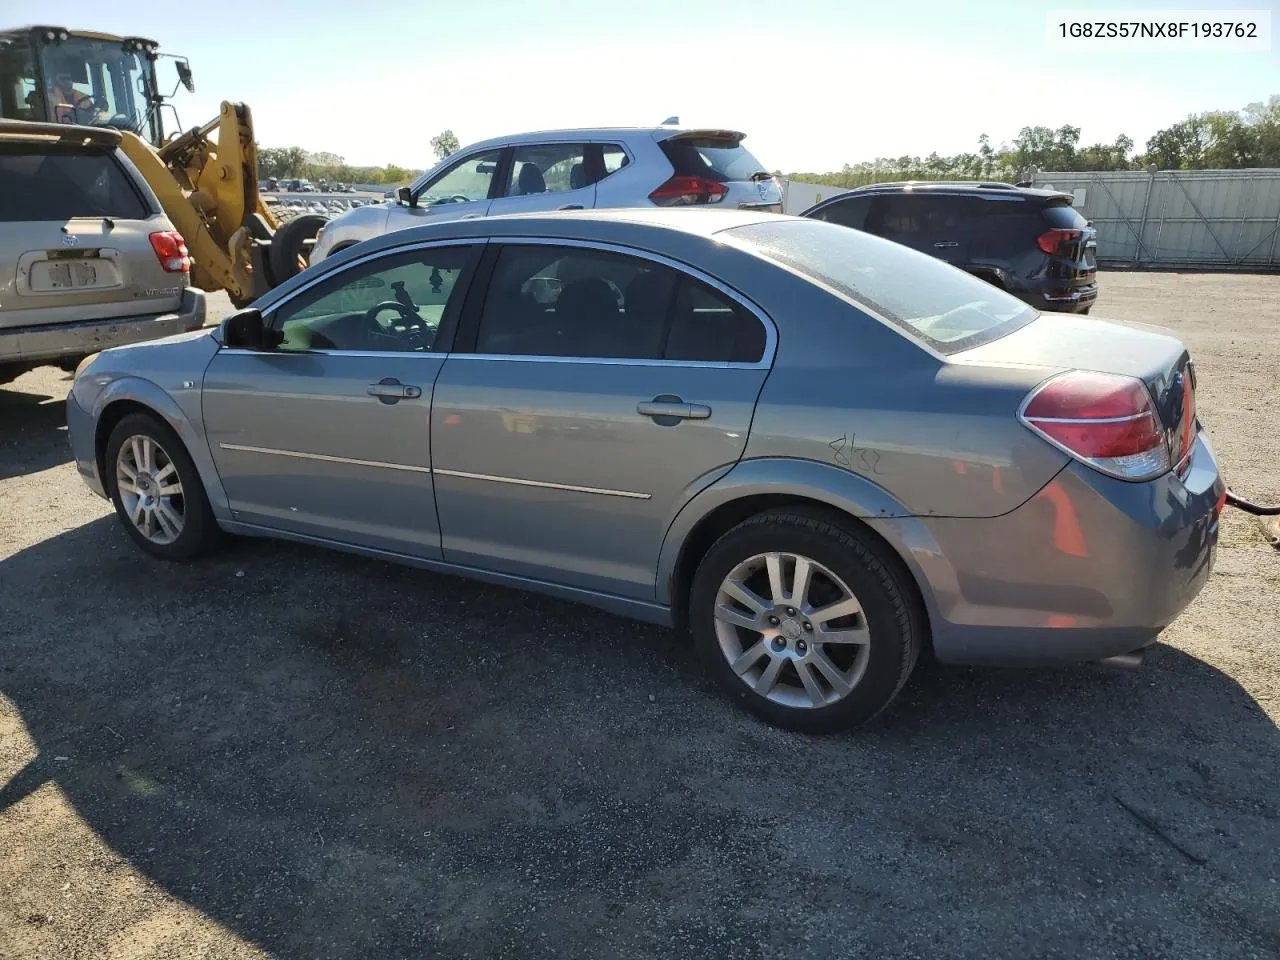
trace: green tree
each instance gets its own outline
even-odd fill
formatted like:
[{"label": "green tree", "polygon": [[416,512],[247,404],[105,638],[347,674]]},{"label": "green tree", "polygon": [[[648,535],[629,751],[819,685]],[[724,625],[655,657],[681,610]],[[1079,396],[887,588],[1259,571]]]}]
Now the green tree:
[{"label": "green tree", "polygon": [[431,146],[438,159],[442,160],[460,149],[460,143],[457,137],[451,129],[447,129],[431,139]]}]

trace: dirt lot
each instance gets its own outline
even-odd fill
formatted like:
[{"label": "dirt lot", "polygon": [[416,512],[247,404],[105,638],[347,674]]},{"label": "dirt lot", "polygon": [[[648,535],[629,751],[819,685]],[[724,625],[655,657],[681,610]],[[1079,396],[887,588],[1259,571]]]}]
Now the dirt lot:
[{"label": "dirt lot", "polygon": [[[67,377],[45,368],[0,391],[0,957],[11,958],[767,957],[1256,958],[1280,956],[1280,558],[1241,515],[1227,516],[1219,564],[1205,593],[1168,632],[1140,672],[933,670],[914,678],[887,716],[851,736],[815,739],[772,731],[734,711],[705,682],[679,636],[565,604],[313,549],[248,541],[196,566],[161,566],[136,551],[70,467],[61,417]],[[1202,414],[1231,483],[1260,498],[1280,499],[1280,277],[1104,275],[1102,314],[1174,326],[1191,346],[1200,371]]]}]

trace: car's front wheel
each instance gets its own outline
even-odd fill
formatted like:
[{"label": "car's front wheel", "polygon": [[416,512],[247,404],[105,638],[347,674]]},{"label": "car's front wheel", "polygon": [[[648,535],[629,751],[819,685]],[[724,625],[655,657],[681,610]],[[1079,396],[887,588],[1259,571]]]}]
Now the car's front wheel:
[{"label": "car's front wheel", "polygon": [[690,597],[690,622],[699,650],[723,688],[751,711],[778,726],[810,732],[826,732],[859,725],[879,713],[899,693],[918,657],[924,630],[923,616],[899,566],[873,538],[820,513],[799,510],[763,513],[727,531],[711,548],[698,566]]},{"label": "car's front wheel", "polygon": [[169,426],[151,414],[135,413],[122,418],[108,437],[104,459],[111,498],[117,513],[131,538],[151,555],[167,560],[188,560],[206,552],[216,543],[220,533],[196,468],[180,439]]}]

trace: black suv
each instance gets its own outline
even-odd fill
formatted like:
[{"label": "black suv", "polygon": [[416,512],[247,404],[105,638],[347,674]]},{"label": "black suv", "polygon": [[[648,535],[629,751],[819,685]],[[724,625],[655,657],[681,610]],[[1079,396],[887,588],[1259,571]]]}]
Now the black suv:
[{"label": "black suv", "polygon": [[810,208],[801,215],[866,231],[945,260],[1008,291],[1039,309],[1087,314],[1097,298],[1096,265],[1096,230],[1072,205],[1072,195],[1000,183],[939,181],[877,184],[842,193]]}]

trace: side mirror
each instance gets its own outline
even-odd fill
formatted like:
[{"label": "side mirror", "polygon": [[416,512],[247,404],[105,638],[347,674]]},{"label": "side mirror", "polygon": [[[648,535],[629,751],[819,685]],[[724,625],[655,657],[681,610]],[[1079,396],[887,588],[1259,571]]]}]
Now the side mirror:
[{"label": "side mirror", "polygon": [[249,307],[228,315],[222,322],[222,341],[224,346],[244,349],[257,350],[267,349],[267,328],[263,317],[258,309]]},{"label": "side mirror", "polygon": [[396,198],[398,202],[403,203],[411,207],[417,207],[416,201],[409,186],[399,187],[396,193]]},{"label": "side mirror", "polygon": [[184,60],[177,60],[175,63],[179,79],[182,85],[191,93],[195,92],[193,76],[191,68],[188,62]]}]

